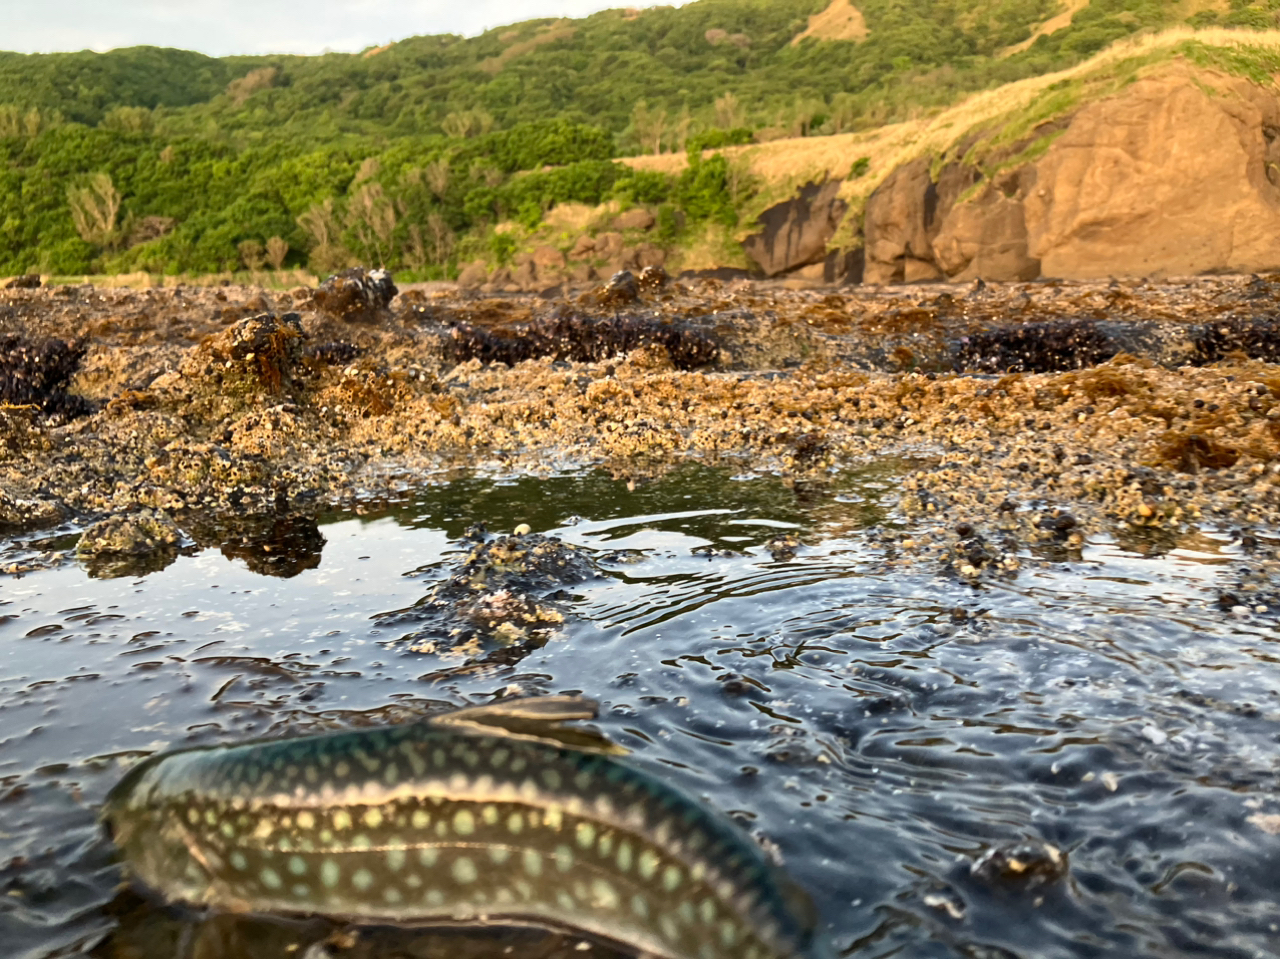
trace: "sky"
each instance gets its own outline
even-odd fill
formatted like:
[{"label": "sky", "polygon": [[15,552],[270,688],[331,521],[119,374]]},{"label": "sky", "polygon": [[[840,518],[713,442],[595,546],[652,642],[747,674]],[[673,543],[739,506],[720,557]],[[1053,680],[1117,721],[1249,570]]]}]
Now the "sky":
[{"label": "sky", "polygon": [[0,0],[0,50],[27,52],[104,50],[135,45],[153,45],[195,50],[212,55],[271,53],[317,54],[327,50],[352,52],[414,35],[444,33],[474,35],[492,27],[523,20],[554,16],[578,17],[613,7],[654,5],[653,0],[455,0],[125,0]]}]

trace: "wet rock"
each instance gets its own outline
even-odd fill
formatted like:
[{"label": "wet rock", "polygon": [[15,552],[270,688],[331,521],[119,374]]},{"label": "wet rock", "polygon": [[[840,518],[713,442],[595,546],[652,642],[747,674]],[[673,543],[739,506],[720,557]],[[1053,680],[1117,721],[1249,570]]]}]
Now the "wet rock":
[{"label": "wet rock", "polygon": [[1028,840],[1016,844],[991,849],[972,864],[970,870],[972,876],[986,883],[1009,891],[1030,892],[1058,883],[1065,878],[1069,870],[1069,860],[1067,854],[1053,845],[1039,840]]},{"label": "wet rock", "polygon": [[200,377],[212,382],[223,394],[240,394],[265,390],[271,393],[281,392],[288,383],[293,371],[301,361],[304,337],[299,313],[288,313],[278,317],[271,312],[240,321],[207,339],[183,362],[182,373],[188,377]]},{"label": "wet rock", "polygon": [[597,298],[602,306],[616,307],[626,305],[635,301],[639,295],[639,284],[634,274],[628,270],[623,270],[614,274],[598,293]]},{"label": "wet rock", "polygon": [[465,559],[414,606],[379,619],[380,629],[407,623],[427,623],[402,638],[414,652],[479,651],[486,642],[529,650],[543,644],[560,630],[565,619],[565,588],[601,576],[596,560],[580,548],[546,536],[522,531],[513,535],[493,537],[477,526],[463,540],[472,546]]},{"label": "wet rock", "polygon": [[592,237],[588,235],[581,235],[576,240],[569,254],[569,258],[575,260],[584,259],[596,251],[596,240]]},{"label": "wet rock", "polygon": [[458,324],[451,329],[443,351],[449,360],[460,363],[475,358],[485,362],[500,362],[511,366],[528,359],[547,356],[580,362],[595,362],[647,347],[657,347],[665,350],[677,369],[694,369],[714,363],[719,358],[719,345],[715,340],[684,325],[631,317],[621,317],[596,320],[573,315],[544,318],[527,327],[492,331],[466,324]]},{"label": "wet rock", "polygon": [[326,279],[313,294],[313,301],[318,309],[336,318],[351,322],[374,322],[381,317],[398,291],[389,272],[384,269],[366,270],[362,267],[356,267]]},{"label": "wet rock", "polygon": [[40,276],[35,274],[26,274],[12,277],[0,284],[0,289],[38,289],[43,285]]},{"label": "wet rock", "polygon": [[357,345],[344,341],[334,341],[326,343],[313,345],[304,349],[302,356],[303,361],[309,365],[316,366],[338,366],[345,365],[364,354],[365,350]]},{"label": "wet rock", "polygon": [[0,529],[6,533],[55,525],[66,518],[66,512],[60,504],[45,499],[17,497],[0,488]]},{"label": "wet rock", "polygon": [[111,517],[93,525],[83,533],[76,548],[77,554],[85,563],[90,575],[96,578],[110,578],[154,572],[166,567],[177,557],[181,534],[175,523],[164,513],[152,510],[143,510],[130,515]]},{"label": "wet rock", "polygon": [[82,397],[68,392],[69,384],[76,373],[86,352],[85,341],[68,341],[54,338],[36,339],[14,334],[0,335],[0,405],[35,408],[46,414],[59,414],[70,417],[82,415],[90,411],[92,405]]},{"label": "wet rock", "polygon": [[612,225],[616,231],[635,230],[647,231],[655,225],[656,220],[653,214],[642,208],[637,208],[625,212],[617,216],[613,221]]},{"label": "wet rock", "polygon": [[637,280],[637,284],[640,290],[651,293],[664,288],[669,281],[669,277],[665,269],[660,265],[646,266],[641,272]]},{"label": "wet rock", "polygon": [[768,209],[757,218],[762,231],[747,238],[743,244],[745,251],[767,276],[775,276],[806,265],[823,261],[827,255],[827,243],[835,233],[847,210],[847,204],[838,197],[842,180],[828,180],[820,183],[810,182],[801,187],[796,197]]}]

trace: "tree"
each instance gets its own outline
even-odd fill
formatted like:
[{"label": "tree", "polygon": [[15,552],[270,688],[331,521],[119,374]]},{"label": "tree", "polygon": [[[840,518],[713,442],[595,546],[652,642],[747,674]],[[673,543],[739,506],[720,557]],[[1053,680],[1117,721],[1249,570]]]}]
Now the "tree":
[{"label": "tree", "polygon": [[643,152],[651,150],[654,155],[662,153],[662,140],[666,130],[667,110],[650,108],[646,100],[639,100],[632,111],[632,125]]},{"label": "tree", "polygon": [[266,243],[266,259],[276,271],[281,270],[290,248],[288,243],[278,236],[272,236]]},{"label": "tree", "polygon": [[739,100],[733,92],[728,91],[716,99],[714,105],[717,126],[722,129],[733,129],[743,126],[743,109]]},{"label": "tree", "polygon": [[117,222],[121,200],[110,175],[104,172],[93,173],[85,186],[68,188],[67,195],[72,217],[77,233],[87,242],[100,247],[112,245],[118,237]]},{"label": "tree", "polygon": [[378,261],[379,265],[384,265],[391,252],[391,245],[397,219],[394,207],[380,184],[366,183],[349,200],[347,212],[347,225],[355,234],[364,251]]},{"label": "tree", "polygon": [[255,239],[247,239],[240,242],[237,246],[241,261],[248,270],[256,272],[262,268],[266,259],[264,247],[261,242]]}]

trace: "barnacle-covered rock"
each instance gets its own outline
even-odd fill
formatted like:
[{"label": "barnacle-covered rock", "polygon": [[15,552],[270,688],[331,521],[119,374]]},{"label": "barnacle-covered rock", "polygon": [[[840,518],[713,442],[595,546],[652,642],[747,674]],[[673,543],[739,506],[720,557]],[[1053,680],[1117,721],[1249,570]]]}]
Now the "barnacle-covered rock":
[{"label": "barnacle-covered rock", "polygon": [[162,569],[176,558],[182,534],[178,527],[165,513],[153,510],[142,510],[134,514],[110,517],[95,524],[83,533],[77,546],[77,553],[86,564],[91,576],[107,578],[148,573]]},{"label": "barnacle-covered rock", "polygon": [[290,312],[278,317],[273,313],[264,313],[240,321],[206,339],[182,364],[183,377],[200,379],[223,395],[242,395],[248,393],[281,393],[290,383],[294,370],[301,361],[304,337],[299,314]]},{"label": "barnacle-covered rock", "polygon": [[391,274],[385,269],[366,270],[362,267],[356,267],[330,277],[317,288],[313,295],[313,301],[318,309],[336,318],[351,322],[372,322],[377,320],[398,293]]},{"label": "barnacle-covered rock", "polygon": [[378,625],[383,628],[403,623],[423,623],[403,639],[417,652],[478,652],[485,643],[531,649],[541,645],[557,633],[565,620],[564,588],[601,576],[595,559],[580,548],[554,538],[528,532],[491,538],[480,526],[469,531],[464,541],[472,549],[448,577],[437,583],[423,599],[409,609],[387,615]]}]

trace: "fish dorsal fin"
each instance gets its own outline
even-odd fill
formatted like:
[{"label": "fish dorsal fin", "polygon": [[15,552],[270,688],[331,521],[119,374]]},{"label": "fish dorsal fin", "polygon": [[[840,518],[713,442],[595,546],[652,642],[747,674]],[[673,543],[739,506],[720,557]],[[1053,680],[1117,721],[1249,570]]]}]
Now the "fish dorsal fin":
[{"label": "fish dorsal fin", "polygon": [[589,698],[574,696],[548,696],[508,700],[477,706],[466,707],[427,720],[432,726],[475,734],[535,741],[585,751],[624,756],[629,751],[611,742],[595,730],[561,725],[566,722],[596,718],[599,704]]}]

